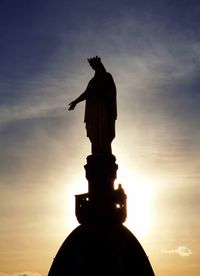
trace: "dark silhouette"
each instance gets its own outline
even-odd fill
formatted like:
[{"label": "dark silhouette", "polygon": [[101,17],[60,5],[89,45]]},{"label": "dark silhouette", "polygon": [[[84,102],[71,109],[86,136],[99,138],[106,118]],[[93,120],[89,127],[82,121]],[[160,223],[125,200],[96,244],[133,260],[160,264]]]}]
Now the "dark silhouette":
[{"label": "dark silhouette", "polygon": [[153,270],[146,254],[140,243],[128,229],[122,224],[126,219],[126,195],[120,183],[118,189],[114,189],[114,181],[116,178],[116,172],[118,167],[115,163],[115,157],[106,155],[91,155],[87,157],[87,164],[85,165],[86,175],[88,182],[88,193],[76,195],[76,215],[77,219],[80,224],[66,239],[60,248],[53,262],[50,270],[48,276],[68,276],[66,275],[80,276],[84,275],[93,276],[111,275],[112,276],[126,276],[130,275],[141,276],[154,276]]},{"label": "dark silhouette", "polygon": [[90,66],[94,69],[95,73],[94,77],[90,80],[86,89],[78,98],[69,104],[70,105],[69,110],[73,110],[78,103],[82,101],[86,100],[85,112],[85,116],[84,121],[86,124],[87,137],[88,136],[92,144],[92,154],[111,154],[111,143],[115,136],[115,121],[117,117],[116,94],[116,87],[111,74],[107,72],[99,57],[98,56],[88,59]]},{"label": "dark silhouette", "polygon": [[121,184],[115,190],[114,183],[116,177],[118,166],[115,162],[116,158],[111,151],[111,143],[115,135],[115,122],[117,114],[116,101],[116,90],[114,82],[111,75],[107,73],[99,57],[97,57],[88,60],[91,66],[95,71],[95,76],[91,79],[85,92],[74,101],[70,103],[69,110],[73,110],[80,101],[86,100],[85,121],[88,136],[92,143],[92,155],[87,156],[87,163],[84,167],[88,184],[88,192],[83,194],[76,195],[75,214],[80,225],[68,236],[59,250],[51,266],[48,276],[65,276],[69,275],[78,276],[86,275],[91,276],[109,275],[122,276],[132,275],[139,276],[154,276],[153,270],[146,254],[139,242],[129,230],[123,225],[127,216],[127,206],[126,201],[127,197]]},{"label": "dark silhouette", "polygon": [[124,276],[154,276],[154,274],[149,261],[141,245],[131,232],[124,226],[120,224],[108,223],[98,223],[94,224],[83,224],[79,226],[69,235],[60,248],[56,256],[48,276]]}]

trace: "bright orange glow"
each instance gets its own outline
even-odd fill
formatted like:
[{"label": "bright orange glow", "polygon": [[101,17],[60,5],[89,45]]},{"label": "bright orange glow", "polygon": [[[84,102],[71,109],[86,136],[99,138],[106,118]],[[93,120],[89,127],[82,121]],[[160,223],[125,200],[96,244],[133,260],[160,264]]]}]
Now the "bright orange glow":
[{"label": "bright orange glow", "polygon": [[150,229],[153,217],[152,206],[152,202],[154,194],[153,184],[142,177],[137,175],[133,172],[126,168],[120,166],[117,179],[115,182],[116,184],[121,183],[127,195],[127,213],[128,215],[125,224],[136,236],[144,236]]},{"label": "bright orange glow", "polygon": [[[137,237],[142,237],[150,231],[150,227],[152,222],[153,217],[152,204],[154,193],[153,184],[142,177],[137,175],[133,172],[126,168],[120,166],[117,178],[115,182],[115,188],[117,188],[118,184],[121,183],[127,195],[127,213],[128,215],[125,224]],[[75,200],[74,195],[84,193],[88,192],[87,181],[83,181],[79,175],[74,180],[72,185],[68,188],[66,188],[67,204],[67,224],[70,230],[73,230],[78,224],[75,215]]]}]

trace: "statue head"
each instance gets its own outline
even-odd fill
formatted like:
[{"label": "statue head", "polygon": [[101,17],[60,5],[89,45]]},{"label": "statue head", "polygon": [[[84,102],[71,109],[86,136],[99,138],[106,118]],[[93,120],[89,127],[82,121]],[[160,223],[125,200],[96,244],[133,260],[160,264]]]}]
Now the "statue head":
[{"label": "statue head", "polygon": [[97,56],[96,57],[90,58],[88,58],[88,61],[90,65],[95,71],[95,72],[100,73],[104,72],[106,71],[104,66],[102,62],[101,63],[101,58]]}]

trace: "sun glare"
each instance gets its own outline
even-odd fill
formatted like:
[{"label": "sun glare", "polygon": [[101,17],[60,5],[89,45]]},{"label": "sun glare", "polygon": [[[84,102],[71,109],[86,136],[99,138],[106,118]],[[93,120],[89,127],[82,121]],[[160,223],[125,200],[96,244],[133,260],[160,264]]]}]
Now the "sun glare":
[{"label": "sun glare", "polygon": [[75,211],[75,195],[81,194],[83,193],[87,193],[88,189],[88,186],[87,181],[82,179],[80,175],[77,176],[70,182],[74,184],[72,185],[71,185],[67,188],[66,192],[67,198],[67,221],[68,227],[70,230],[71,231],[76,227],[79,225],[79,224],[76,218]]},{"label": "sun glare", "polygon": [[[117,178],[115,182],[115,188],[117,188],[119,183],[121,183],[127,195],[127,219],[125,225],[129,229],[138,237],[142,237],[149,232],[152,221],[153,216],[152,211],[152,204],[154,193],[153,184],[149,181],[140,176],[136,175],[135,173],[128,169],[120,165],[120,168],[117,174]],[[88,192],[87,181],[82,181],[80,175],[72,181],[73,185],[68,186],[66,193],[67,197],[67,220],[68,228],[72,231],[78,224],[75,214],[75,195]]]},{"label": "sun glare", "polygon": [[118,172],[118,176],[115,182],[116,187],[120,183],[122,184],[126,194],[127,194],[127,219],[125,224],[135,235],[139,237],[143,236],[149,232],[152,221],[153,216],[152,211],[152,201],[154,193],[153,184],[149,181],[140,176],[137,175],[127,169],[120,166],[120,170]]}]

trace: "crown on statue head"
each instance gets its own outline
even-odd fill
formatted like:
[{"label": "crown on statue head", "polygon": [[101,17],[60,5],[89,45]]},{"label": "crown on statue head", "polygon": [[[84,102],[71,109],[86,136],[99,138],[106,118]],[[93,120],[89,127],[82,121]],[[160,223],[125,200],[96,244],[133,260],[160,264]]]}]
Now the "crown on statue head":
[{"label": "crown on statue head", "polygon": [[97,64],[101,62],[101,58],[97,56],[96,57],[90,58],[88,58],[88,61],[90,65],[92,65]]}]

